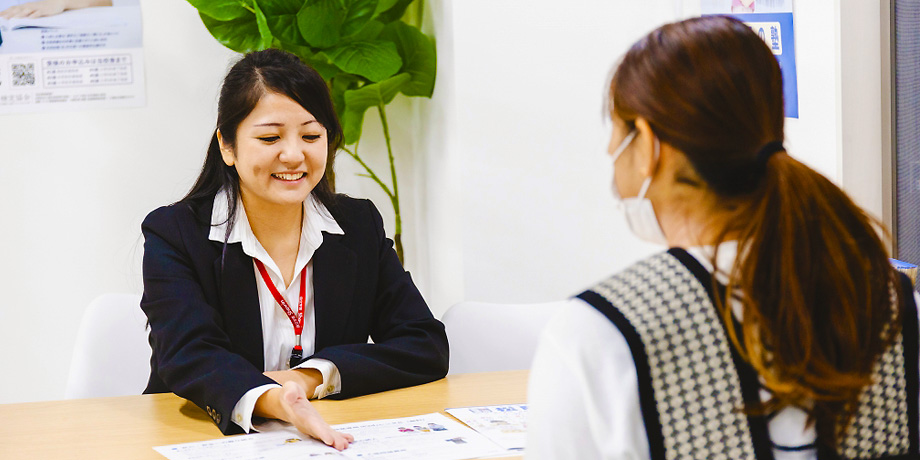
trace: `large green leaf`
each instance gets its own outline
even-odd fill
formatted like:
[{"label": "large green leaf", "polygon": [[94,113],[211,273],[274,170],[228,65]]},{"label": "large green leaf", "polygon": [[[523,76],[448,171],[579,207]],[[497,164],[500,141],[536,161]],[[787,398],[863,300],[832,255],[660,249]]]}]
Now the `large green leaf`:
[{"label": "large green leaf", "polygon": [[255,15],[250,13],[246,16],[228,21],[220,21],[203,14],[200,14],[202,21],[214,38],[229,49],[242,53],[258,50],[260,46],[261,38]]},{"label": "large green leaf", "polygon": [[402,86],[412,79],[408,73],[402,73],[378,83],[369,84],[357,89],[344,91],[345,110],[341,115],[345,141],[345,145],[355,143],[361,136],[364,114],[368,108],[388,104],[399,93]]},{"label": "large green leaf", "polygon": [[393,4],[385,10],[378,8],[376,19],[384,23],[389,23],[400,19],[405,13],[408,7],[414,0],[399,0],[393,1],[379,0],[383,3],[388,3]]},{"label": "large green leaf", "polygon": [[329,62],[328,58],[323,52],[314,53],[311,48],[290,43],[276,40],[272,46],[292,53],[299,57],[303,62],[317,71],[324,80],[328,83],[330,79],[341,73],[340,69]]},{"label": "large green leaf", "polygon": [[272,34],[283,42],[304,46],[307,45],[300,32],[296,15],[279,15],[277,16],[267,16],[268,26]]},{"label": "large green leaf", "polygon": [[340,39],[342,26],[346,18],[347,10],[342,0],[307,0],[297,15],[299,29],[305,41],[313,47],[324,48],[336,45]]},{"label": "large green leaf", "polygon": [[304,0],[258,0],[259,6],[266,15],[266,16],[291,15],[296,15],[304,4]]},{"label": "large green leaf", "polygon": [[379,37],[395,43],[397,50],[403,61],[403,67],[398,71],[408,73],[412,76],[412,80],[402,87],[402,92],[408,96],[416,96],[431,97],[434,87],[437,68],[436,50],[434,40],[424,34],[417,28],[399,21],[388,24]]},{"label": "large green leaf", "polygon": [[362,79],[354,75],[345,73],[340,73],[340,74],[331,79],[331,94],[335,109],[337,114],[344,114],[345,104],[344,92],[357,88]]},{"label": "large green leaf", "polygon": [[260,36],[259,46],[258,50],[263,50],[269,48],[272,43],[273,37],[269,28],[266,17],[260,8],[257,0],[253,0],[253,6],[256,19],[257,28]]},{"label": "large green leaf", "polygon": [[347,10],[348,10],[346,18],[342,26],[341,32],[341,36],[346,37],[350,36],[360,31],[374,16],[377,6],[378,0],[346,0]]},{"label": "large green leaf", "polygon": [[375,15],[376,16],[394,7],[400,0],[379,0],[376,8]]},{"label": "large green leaf", "polygon": [[329,57],[323,52],[318,52],[308,59],[305,62],[319,72],[320,74],[327,82],[337,75],[341,73],[341,71],[338,67],[331,63]]},{"label": "large green leaf", "polygon": [[252,13],[243,5],[248,5],[252,3],[241,0],[189,0],[187,1],[201,13],[220,21],[228,21],[248,15]]},{"label": "large green leaf", "polygon": [[350,43],[327,50],[326,52],[331,62],[344,71],[364,77],[374,82],[378,82],[396,74],[402,66],[402,61],[399,55],[395,44],[387,41],[379,40],[375,41],[363,41]]},{"label": "large green leaf", "polygon": [[298,27],[297,14],[303,5],[303,0],[259,0],[258,5],[264,13],[267,19],[267,23],[272,35],[284,42],[299,45],[307,45],[302,36]]},{"label": "large green leaf", "polygon": [[375,20],[371,20],[358,32],[348,37],[344,42],[371,41],[376,40],[385,27],[383,24]]}]

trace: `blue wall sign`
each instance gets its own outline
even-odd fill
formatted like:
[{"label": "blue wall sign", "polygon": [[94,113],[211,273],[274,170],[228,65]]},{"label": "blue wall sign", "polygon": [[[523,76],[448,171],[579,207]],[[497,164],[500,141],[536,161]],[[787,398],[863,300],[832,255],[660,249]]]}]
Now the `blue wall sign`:
[{"label": "blue wall sign", "polygon": [[798,104],[793,12],[776,12],[774,13],[760,13],[726,14],[742,21],[749,25],[765,42],[770,48],[780,65],[783,81],[785,116],[791,118],[799,118]]}]

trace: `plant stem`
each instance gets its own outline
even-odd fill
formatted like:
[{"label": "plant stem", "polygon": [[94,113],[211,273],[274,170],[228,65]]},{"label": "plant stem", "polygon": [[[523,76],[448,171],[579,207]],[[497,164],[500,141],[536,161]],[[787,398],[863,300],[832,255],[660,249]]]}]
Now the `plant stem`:
[{"label": "plant stem", "polygon": [[347,153],[363,167],[368,174],[362,176],[367,177],[375,181],[384,191],[392,201],[393,199],[393,194],[390,190],[385,183],[383,183],[380,179],[374,172],[360,157],[357,153],[357,149],[353,152],[345,147],[341,149]]},{"label": "plant stem", "polygon": [[424,13],[424,0],[417,0],[416,23],[416,27],[421,31],[423,21]]},{"label": "plant stem", "polygon": [[394,239],[396,251],[400,262],[404,262],[403,257],[403,249],[401,239],[401,219],[399,201],[399,194],[394,155],[391,145],[391,139],[388,126],[384,104],[381,103],[377,105],[379,113],[387,148],[391,176],[392,188],[392,193],[390,197],[393,206],[395,217],[395,226]]}]

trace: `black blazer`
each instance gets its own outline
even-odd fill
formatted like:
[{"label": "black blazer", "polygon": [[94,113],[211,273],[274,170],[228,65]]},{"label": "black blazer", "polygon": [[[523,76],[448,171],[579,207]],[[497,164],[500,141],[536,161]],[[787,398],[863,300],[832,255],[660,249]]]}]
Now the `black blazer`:
[{"label": "black blazer", "polygon": [[[206,411],[225,435],[242,432],[229,418],[234,406],[248,390],[274,381],[263,375],[264,363],[260,308],[252,259],[243,252],[241,243],[225,245],[208,239],[213,198],[191,202],[181,202],[152,211],[141,226],[145,238],[143,264],[144,293],[140,304],[150,323],[151,375],[145,393],[172,392],[191,401]],[[336,365],[341,375],[341,393],[329,397],[340,399],[429,382],[444,377],[448,364],[448,344],[443,324],[435,319],[393,250],[392,243],[385,235],[380,215],[371,202],[339,195],[330,210],[345,235],[323,233],[323,242],[312,258],[316,333],[313,358],[327,359]]]}]

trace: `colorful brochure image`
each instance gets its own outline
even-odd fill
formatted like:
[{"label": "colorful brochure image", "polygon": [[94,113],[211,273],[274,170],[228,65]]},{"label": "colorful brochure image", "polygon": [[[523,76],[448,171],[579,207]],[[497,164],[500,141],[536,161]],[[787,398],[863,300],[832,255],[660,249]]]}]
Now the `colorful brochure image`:
[{"label": "colorful brochure image", "polygon": [[526,426],[527,404],[515,404],[513,405],[501,405],[470,407],[446,409],[448,413],[491,440],[506,449],[520,451],[524,449],[526,438]]},{"label": "colorful brochure image", "polygon": [[439,413],[432,413],[419,416],[352,423],[332,426],[335,430],[351,434],[356,440],[344,451],[340,452],[300,433],[290,426],[274,431],[228,437],[214,440],[154,447],[157,452],[170,460],[279,460],[283,459],[354,460],[364,459],[377,460],[460,460],[505,455],[507,451],[477,432]]}]

